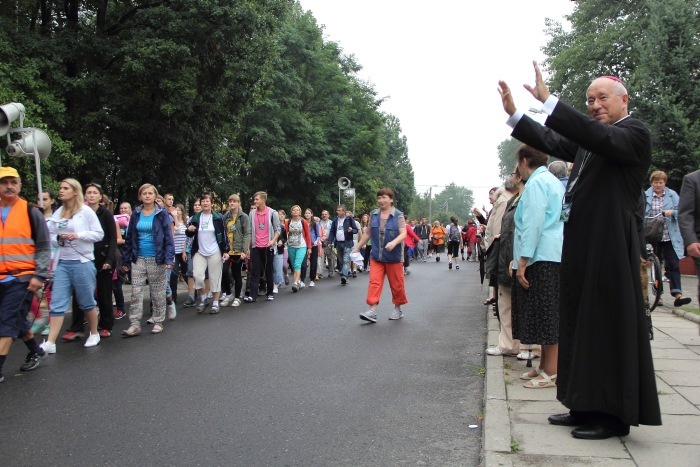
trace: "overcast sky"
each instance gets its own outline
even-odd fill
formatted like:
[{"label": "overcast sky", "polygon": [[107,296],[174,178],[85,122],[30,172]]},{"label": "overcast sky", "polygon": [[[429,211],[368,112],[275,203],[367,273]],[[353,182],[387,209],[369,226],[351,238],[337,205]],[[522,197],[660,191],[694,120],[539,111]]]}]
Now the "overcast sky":
[{"label": "overcast sky", "polygon": [[439,0],[428,2],[389,0],[299,0],[303,8],[312,11],[319,25],[324,26],[325,39],[339,43],[345,54],[353,54],[363,68],[360,77],[373,83],[379,97],[387,97],[381,109],[398,117],[407,140],[418,193],[426,192],[430,185],[440,185],[432,191],[438,192],[451,182],[472,189],[479,207],[488,200],[487,192],[490,187],[499,185],[497,147],[510,133],[497,89],[498,79],[505,79],[513,91],[516,105],[522,110],[539,105],[522,87],[523,83],[535,83],[531,60],[543,61],[542,47],[546,42],[544,31],[546,16],[564,22],[563,16],[572,12],[573,2],[569,0],[502,0],[498,2],[470,2],[459,0]]}]

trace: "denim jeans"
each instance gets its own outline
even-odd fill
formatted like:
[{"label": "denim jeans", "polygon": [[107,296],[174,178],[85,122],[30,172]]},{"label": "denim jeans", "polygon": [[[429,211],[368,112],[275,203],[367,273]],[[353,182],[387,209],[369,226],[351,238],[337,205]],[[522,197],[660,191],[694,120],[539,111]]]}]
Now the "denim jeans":
[{"label": "denim jeans", "polygon": [[94,294],[96,283],[96,271],[94,263],[90,261],[82,263],[78,260],[59,260],[58,264],[55,269],[52,290],[52,300],[50,306],[50,315],[55,316],[62,316],[68,309],[71,303],[71,296],[74,291],[76,300],[80,309],[86,312],[92,311],[96,305]]},{"label": "denim jeans", "polygon": [[350,254],[352,250],[353,246],[353,241],[348,242],[336,243],[336,249],[338,258],[341,258],[342,266],[341,275],[346,278],[349,276],[350,266]]}]

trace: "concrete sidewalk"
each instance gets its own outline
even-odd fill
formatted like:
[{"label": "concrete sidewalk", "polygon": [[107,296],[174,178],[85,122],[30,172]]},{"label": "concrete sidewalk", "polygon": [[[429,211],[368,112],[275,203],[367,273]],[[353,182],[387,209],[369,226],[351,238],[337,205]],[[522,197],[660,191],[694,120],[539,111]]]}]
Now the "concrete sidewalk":
[{"label": "concrete sidewalk", "polygon": [[[556,388],[538,389],[525,389],[519,376],[527,370],[526,363],[513,357],[486,357],[486,380],[482,461],[482,466],[660,466],[700,466],[700,315],[672,309],[672,297],[666,292],[663,298],[666,305],[653,311],[654,338],[651,342],[663,423],[661,427],[642,426],[632,427],[629,436],[598,441],[574,439],[570,434],[571,427],[555,426],[546,422],[549,415],[568,411],[556,399]],[[697,277],[685,275],[682,279],[683,290],[694,300],[687,308],[697,308]],[[498,343],[499,325],[489,308],[489,322],[488,339],[489,347]]]}]

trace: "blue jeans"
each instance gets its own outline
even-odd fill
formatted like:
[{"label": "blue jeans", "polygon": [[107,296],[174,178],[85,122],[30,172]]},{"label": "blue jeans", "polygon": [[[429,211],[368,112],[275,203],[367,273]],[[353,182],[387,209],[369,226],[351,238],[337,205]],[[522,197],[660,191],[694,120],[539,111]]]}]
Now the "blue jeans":
[{"label": "blue jeans", "polygon": [[68,309],[71,303],[71,294],[74,292],[79,309],[85,312],[91,312],[96,306],[96,302],[94,296],[96,281],[96,270],[93,262],[89,261],[82,263],[78,260],[59,260],[58,264],[55,269],[52,290],[52,296],[50,306],[50,316],[63,316]]},{"label": "blue jeans", "polygon": [[354,245],[352,241],[348,241],[350,242],[336,243],[336,249],[338,258],[341,258],[342,263],[341,276],[348,279],[350,267],[350,254]]}]

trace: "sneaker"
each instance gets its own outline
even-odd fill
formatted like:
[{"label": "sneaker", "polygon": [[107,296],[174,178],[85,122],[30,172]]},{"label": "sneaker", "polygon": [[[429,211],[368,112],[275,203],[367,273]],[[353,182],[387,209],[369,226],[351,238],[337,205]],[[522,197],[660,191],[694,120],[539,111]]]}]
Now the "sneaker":
[{"label": "sneaker", "polygon": [[123,311],[119,309],[118,309],[114,311],[114,319],[117,320],[124,318],[126,315],[127,314]]},{"label": "sneaker", "polygon": [[279,287],[277,283],[276,283],[274,284],[273,285],[273,294],[278,294],[279,292]]},{"label": "sneaker", "polygon": [[452,264],[451,260],[448,264],[448,269],[451,270],[453,265]]},{"label": "sneaker", "polygon": [[346,285],[347,283],[347,279],[345,277],[341,277],[341,285]]},{"label": "sneaker", "polygon": [[47,325],[41,333],[41,336],[48,336],[50,331],[50,327]]},{"label": "sneaker", "polygon": [[368,310],[360,314],[360,318],[363,320],[368,321],[374,323],[376,323],[377,319],[377,314],[370,310]]},{"label": "sneaker", "polygon": [[274,295],[268,295],[267,297],[267,301],[274,301]]},{"label": "sneaker", "polygon": [[61,335],[61,339],[68,342],[82,340],[85,336],[86,335],[82,332],[78,332],[68,331],[62,337]]},{"label": "sneaker", "polygon": [[194,299],[190,298],[183,303],[183,307],[187,308],[196,306],[196,303]]},{"label": "sneaker", "polygon": [[256,302],[256,299],[250,296],[245,296],[247,297],[244,297],[243,301],[247,303],[251,303]]},{"label": "sneaker", "polygon": [[297,282],[295,282],[292,286],[292,292],[295,293],[300,289],[299,283]]},{"label": "sneaker", "polygon": [[404,271],[404,275],[410,275],[411,272],[409,268],[405,268]]},{"label": "sneaker", "polygon": [[88,348],[93,347],[99,344],[100,342],[100,335],[98,334],[90,334],[90,335],[84,345],[84,347]]},{"label": "sneaker", "polygon": [[99,332],[99,336],[102,338],[112,337],[111,336],[111,331],[106,329],[101,329]]},{"label": "sneaker", "polygon": [[403,318],[403,311],[400,309],[394,309],[388,319],[391,320],[398,320]]},{"label": "sneaker", "polygon": [[300,281],[299,284],[299,289],[302,289],[306,287],[305,283],[302,281]]},{"label": "sneaker", "polygon": [[357,271],[352,271],[352,277],[355,278],[357,277]]},{"label": "sneaker", "polygon": [[234,307],[237,307],[241,305],[241,300],[239,298],[235,298],[232,303],[233,308]]},{"label": "sneaker", "polygon": [[20,371],[30,371],[35,369],[39,366],[41,359],[47,354],[44,352],[38,352],[30,351],[27,355],[24,363],[20,366]]},{"label": "sneaker", "polygon": [[[517,359],[520,360],[528,360],[529,351],[522,351],[521,352],[517,354]],[[531,355],[531,359],[535,359],[540,357],[539,356],[534,354]]]},{"label": "sneaker", "polygon": [[167,307],[168,317],[171,321],[172,320],[176,319],[177,314],[175,302],[170,302],[172,303],[167,304]]},{"label": "sneaker", "polygon": [[461,266],[457,265],[455,266],[456,270],[459,270],[461,268],[459,267]]},{"label": "sneaker", "polygon": [[40,346],[47,354],[55,354],[56,352],[56,344],[45,340]]},{"label": "sneaker", "polygon": [[203,313],[203,312],[207,305],[206,302],[200,302],[200,303],[196,308],[196,312],[199,313]]},{"label": "sneaker", "polygon": [[436,262],[439,262],[440,261],[440,257],[438,255],[436,258]]},{"label": "sneaker", "polygon": [[309,286],[310,287],[315,287],[315,283],[314,281],[310,281]]},{"label": "sneaker", "polygon": [[284,281],[285,285],[289,285],[290,280],[289,275],[290,274],[286,274],[284,278]]},{"label": "sneaker", "polygon": [[235,297],[231,294],[232,295],[228,295],[219,302],[221,307],[227,306],[225,307],[231,306],[232,303]]}]

